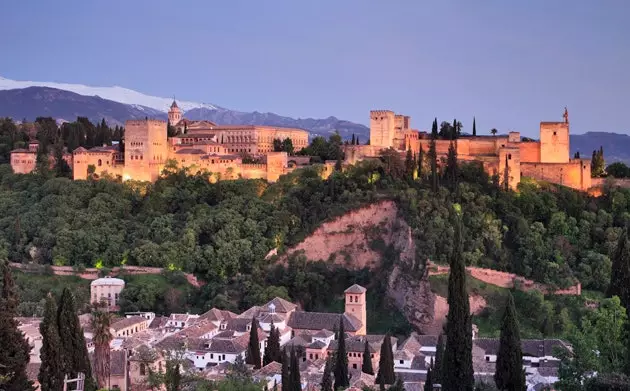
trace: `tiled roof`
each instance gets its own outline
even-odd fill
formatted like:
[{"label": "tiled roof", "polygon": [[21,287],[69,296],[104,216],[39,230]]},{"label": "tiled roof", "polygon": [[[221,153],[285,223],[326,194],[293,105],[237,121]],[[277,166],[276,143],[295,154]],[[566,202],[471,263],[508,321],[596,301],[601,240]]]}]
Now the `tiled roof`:
[{"label": "tiled roof", "polygon": [[247,318],[251,320],[253,318],[258,317],[262,307],[258,306],[254,306],[243,312],[236,317],[241,318]]},{"label": "tiled roof", "polygon": [[282,364],[277,362],[273,361],[255,372],[255,375],[260,376],[271,376],[279,374],[281,374],[282,370]]},{"label": "tiled roof", "polygon": [[144,323],[142,322],[147,322],[147,319],[143,317],[139,316],[134,316],[126,318],[125,318],[115,322],[110,327],[116,331],[118,331],[134,325]]},{"label": "tiled roof", "polygon": [[249,327],[251,326],[252,321],[251,319],[243,318],[234,318],[236,319],[231,319],[227,320],[226,325],[226,330],[233,330],[239,332],[247,332]]},{"label": "tiled roof", "polygon": [[[367,335],[363,336],[350,336],[345,339],[346,345],[346,350],[350,352],[364,352],[365,348],[365,344],[366,340],[368,341],[369,349],[371,353],[375,353],[380,351],[381,345],[385,337],[384,335]],[[328,348],[330,350],[336,350],[338,345],[338,340],[332,340]],[[391,337],[393,347],[396,343],[396,338]]]},{"label": "tiled roof", "polygon": [[207,350],[214,353],[228,353],[232,354],[241,353],[247,348],[241,345],[236,339],[231,340],[223,339],[212,339],[210,342],[210,346]]},{"label": "tiled roof", "polygon": [[169,319],[168,317],[162,316],[156,316],[151,322],[149,326],[150,329],[154,329],[161,328],[165,327]]},{"label": "tiled roof", "polygon": [[193,154],[202,155],[206,153],[205,151],[199,149],[191,148],[185,148],[177,151],[176,154]]},{"label": "tiled roof", "polygon": [[348,314],[312,312],[295,311],[291,315],[287,324],[290,327],[295,329],[318,330],[326,329],[329,330],[334,329],[339,327],[340,319],[343,319],[345,330],[354,332],[360,329],[362,325],[360,320],[353,316]]},{"label": "tiled roof", "polygon": [[209,321],[201,321],[192,326],[186,328],[181,331],[180,334],[186,337],[191,338],[199,338],[206,334],[211,332],[217,329],[217,326]]},{"label": "tiled roof", "polygon": [[277,297],[276,297],[264,306],[268,309],[272,303],[275,307],[275,312],[278,313],[287,313],[293,311],[298,307],[294,304],[284,299]]},{"label": "tiled roof", "polygon": [[323,330],[320,330],[314,334],[313,333],[313,337],[320,338],[328,338],[335,335],[335,333],[331,331],[326,329],[321,329]]},{"label": "tiled roof", "polygon": [[228,319],[236,318],[238,316],[237,315],[229,311],[224,310],[220,310],[216,308],[213,308],[201,315],[200,314],[200,319],[206,319],[212,321],[220,321]]},{"label": "tiled roof", "polygon": [[[553,356],[556,348],[569,350],[568,344],[562,340],[556,339],[547,339],[543,340],[537,339],[524,339],[521,340],[523,355],[526,356],[538,357],[547,356]],[[474,344],[475,344],[485,351],[485,354],[492,355],[497,355],[499,348],[499,338],[479,338],[474,340]]]},{"label": "tiled roof", "polygon": [[178,108],[178,106],[175,100],[174,99],[170,107],[171,109],[174,108]]},{"label": "tiled roof", "polygon": [[235,337],[235,331],[233,330],[227,330],[220,332],[214,336],[215,339],[220,338],[226,339],[230,339]]},{"label": "tiled roof", "polygon": [[308,344],[308,348],[315,349],[322,349],[328,346],[323,342],[319,340],[318,340],[316,341],[315,341],[309,345]]},{"label": "tiled roof", "polygon": [[272,324],[270,323],[277,324],[283,322],[284,320],[282,317],[277,314],[267,314],[260,319],[259,323]]},{"label": "tiled roof", "polygon": [[361,294],[366,292],[368,290],[367,289],[357,284],[355,284],[345,290],[344,293],[357,294]]}]

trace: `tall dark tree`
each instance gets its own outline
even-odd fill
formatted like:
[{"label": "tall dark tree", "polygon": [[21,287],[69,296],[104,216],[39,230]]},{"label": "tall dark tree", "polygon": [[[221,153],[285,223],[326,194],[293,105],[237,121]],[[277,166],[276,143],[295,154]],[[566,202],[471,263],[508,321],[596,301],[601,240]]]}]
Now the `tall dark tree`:
[{"label": "tall dark tree", "polygon": [[64,288],[58,308],[58,327],[61,345],[60,353],[62,366],[64,373],[74,377],[80,372],[85,374],[85,391],[91,391],[96,389],[95,381],[92,376],[90,363],[83,331],[80,324],[75,303],[74,297],[69,288]]},{"label": "tall dark tree", "polygon": [[333,391],[333,384],[332,371],[333,363],[331,358],[329,357],[326,361],[323,374],[321,383],[320,385],[321,391]]},{"label": "tall dark tree", "polygon": [[167,123],[167,137],[173,137],[177,135],[177,129],[170,123],[170,119]]},{"label": "tall dark tree", "polygon": [[281,362],[282,358],[282,353],[280,349],[280,336],[279,331],[272,323],[270,330],[268,339],[263,358],[263,365],[266,365],[272,362]]},{"label": "tall dark tree", "polygon": [[449,147],[447,155],[447,160],[445,169],[444,174],[446,181],[453,190],[457,186],[458,178],[459,174],[457,157],[457,153],[454,141],[451,141]]},{"label": "tall dark tree", "polygon": [[433,391],[433,380],[432,369],[430,366],[427,370],[427,373],[424,385],[424,391]]},{"label": "tall dark tree", "polygon": [[287,354],[286,347],[282,351],[282,359],[281,382],[281,391],[291,391],[290,364],[290,359]]},{"label": "tall dark tree", "polygon": [[446,391],[472,391],[474,386],[472,359],[472,321],[470,313],[469,299],[466,287],[466,270],[463,255],[463,232],[462,222],[457,210],[452,210],[452,219],[455,233],[454,238],[454,248],[451,256],[448,289],[448,299],[449,309],[446,326],[446,345],[442,367],[442,389]]},{"label": "tall dark tree", "polygon": [[443,334],[440,334],[437,341],[435,361],[433,368],[433,381],[438,384],[442,384],[441,383],[442,376],[441,378],[443,363],[445,346]]},{"label": "tall dark tree", "polygon": [[412,153],[411,149],[408,149],[406,154],[405,165],[405,172],[406,176],[409,181],[413,181],[414,177],[414,174],[416,170],[416,162]]},{"label": "tall dark tree", "polygon": [[282,143],[282,151],[287,152],[287,154],[292,155],[293,155],[294,151],[294,147],[291,138],[285,138]]},{"label": "tall dark tree", "polygon": [[523,369],[522,352],[522,347],[520,337],[519,325],[516,316],[516,311],[512,294],[508,292],[508,298],[501,328],[499,350],[497,355],[496,368],[494,378],[496,384],[499,390],[522,391],[526,391],[525,374]]},{"label": "tall dark tree", "polygon": [[431,173],[431,185],[434,192],[438,192],[438,174],[437,157],[436,140],[438,136],[437,127],[437,119],[435,119],[433,124],[430,145],[429,144],[428,158],[430,163]]},{"label": "tall dark tree", "polygon": [[249,341],[246,353],[246,363],[254,366],[254,369],[261,369],[261,361],[260,344],[258,336],[258,324],[255,318],[253,318],[251,323],[251,327],[250,332]]},{"label": "tall dark tree", "polygon": [[61,364],[60,348],[61,350],[57,318],[57,307],[56,302],[53,296],[49,294],[46,300],[44,315],[39,327],[40,333],[42,337],[42,345],[40,351],[41,367],[38,375],[41,391],[60,391],[63,387],[64,373]]},{"label": "tall dark tree", "polygon": [[59,138],[59,140],[53,147],[54,156],[55,160],[55,175],[59,177],[72,177],[72,170],[68,164],[64,159],[64,153],[63,140]]},{"label": "tall dark tree", "polygon": [[618,239],[616,248],[613,256],[610,282],[607,293],[607,297],[618,296],[627,313],[630,313],[630,242],[628,236],[628,229],[624,228]]},{"label": "tall dark tree", "polygon": [[473,117],[473,122],[472,135],[475,136],[476,136],[476,119],[477,118]]},{"label": "tall dark tree", "polygon": [[290,359],[290,376],[289,374],[290,382],[290,391],[302,391],[301,382],[300,370],[299,366],[298,357],[294,346],[291,350]]},{"label": "tall dark tree", "polygon": [[352,145],[356,145],[356,140],[354,132],[352,135],[351,144]]},{"label": "tall dark tree", "polygon": [[0,264],[0,270],[2,273],[2,289],[0,301],[0,376],[3,380],[2,391],[28,391],[33,390],[32,382],[28,380],[26,369],[30,359],[30,352],[31,348],[23,334],[18,328],[18,323],[15,319],[17,315],[18,298],[15,289],[15,285],[8,261],[2,261]]},{"label": "tall dark tree", "polygon": [[112,335],[110,330],[112,317],[110,312],[102,305],[94,308],[91,315],[91,325],[93,332],[93,340],[95,348],[94,355],[94,365],[96,381],[99,388],[103,388],[107,387],[109,378],[111,373],[110,368],[110,344],[112,339]]},{"label": "tall dark tree", "polygon": [[274,138],[273,141],[273,148],[274,152],[282,152],[283,150],[283,145],[282,140],[278,138]]},{"label": "tall dark tree", "polygon": [[343,320],[340,316],[340,320],[337,335],[338,346],[335,358],[336,360],[334,368],[334,388],[337,389],[341,387],[349,387],[348,364],[348,360],[346,347],[345,340],[345,332]]},{"label": "tall dark tree", "polygon": [[503,181],[504,191],[509,191],[510,187],[510,180],[509,182],[510,174],[509,176],[510,172],[508,161],[508,156],[506,153],[504,166]]},{"label": "tall dark tree", "polygon": [[381,345],[379,363],[379,367],[376,382],[380,384],[382,383],[387,384],[393,384],[396,380],[394,369],[394,364],[393,351],[391,341],[391,337],[387,333]]},{"label": "tall dark tree", "polygon": [[167,391],[181,391],[181,377],[180,364],[175,360],[167,360],[166,365],[165,379],[164,384]]},{"label": "tall dark tree", "polygon": [[418,178],[423,179],[424,171],[423,162],[424,164],[424,153],[422,145],[420,143],[419,150],[417,157],[417,164],[416,162],[417,168],[417,174]]},{"label": "tall dark tree", "polygon": [[372,362],[370,349],[368,341],[366,339],[364,348],[363,357],[362,367],[361,368],[363,373],[374,375],[374,372]]}]

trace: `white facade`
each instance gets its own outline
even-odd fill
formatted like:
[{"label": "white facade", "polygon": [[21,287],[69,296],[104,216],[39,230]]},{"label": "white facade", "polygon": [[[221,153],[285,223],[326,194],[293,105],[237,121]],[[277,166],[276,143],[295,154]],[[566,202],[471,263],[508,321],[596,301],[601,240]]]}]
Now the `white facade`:
[{"label": "white facade", "polygon": [[119,297],[121,292],[124,288],[125,284],[124,280],[118,278],[104,277],[92,281],[90,285],[91,302],[94,303],[106,302],[110,308],[118,305]]}]

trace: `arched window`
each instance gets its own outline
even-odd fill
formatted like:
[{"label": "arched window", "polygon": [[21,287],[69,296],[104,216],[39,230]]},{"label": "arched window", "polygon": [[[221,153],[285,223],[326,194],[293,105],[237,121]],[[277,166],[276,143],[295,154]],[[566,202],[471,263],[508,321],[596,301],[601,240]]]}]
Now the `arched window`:
[{"label": "arched window", "polygon": [[98,161],[98,166],[102,166],[102,161],[100,158]]}]

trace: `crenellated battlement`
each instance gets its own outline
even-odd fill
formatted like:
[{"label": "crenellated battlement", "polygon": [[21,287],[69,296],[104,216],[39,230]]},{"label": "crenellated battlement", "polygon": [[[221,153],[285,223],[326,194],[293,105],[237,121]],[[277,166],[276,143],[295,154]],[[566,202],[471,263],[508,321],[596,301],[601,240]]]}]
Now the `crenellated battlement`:
[{"label": "crenellated battlement", "polygon": [[378,115],[394,115],[394,112],[390,110],[371,110],[370,113],[371,116]]},{"label": "crenellated battlement", "polygon": [[142,120],[128,120],[125,122],[125,126],[142,126],[146,124],[155,125],[166,125],[167,123],[166,121],[155,119],[144,119]]}]

